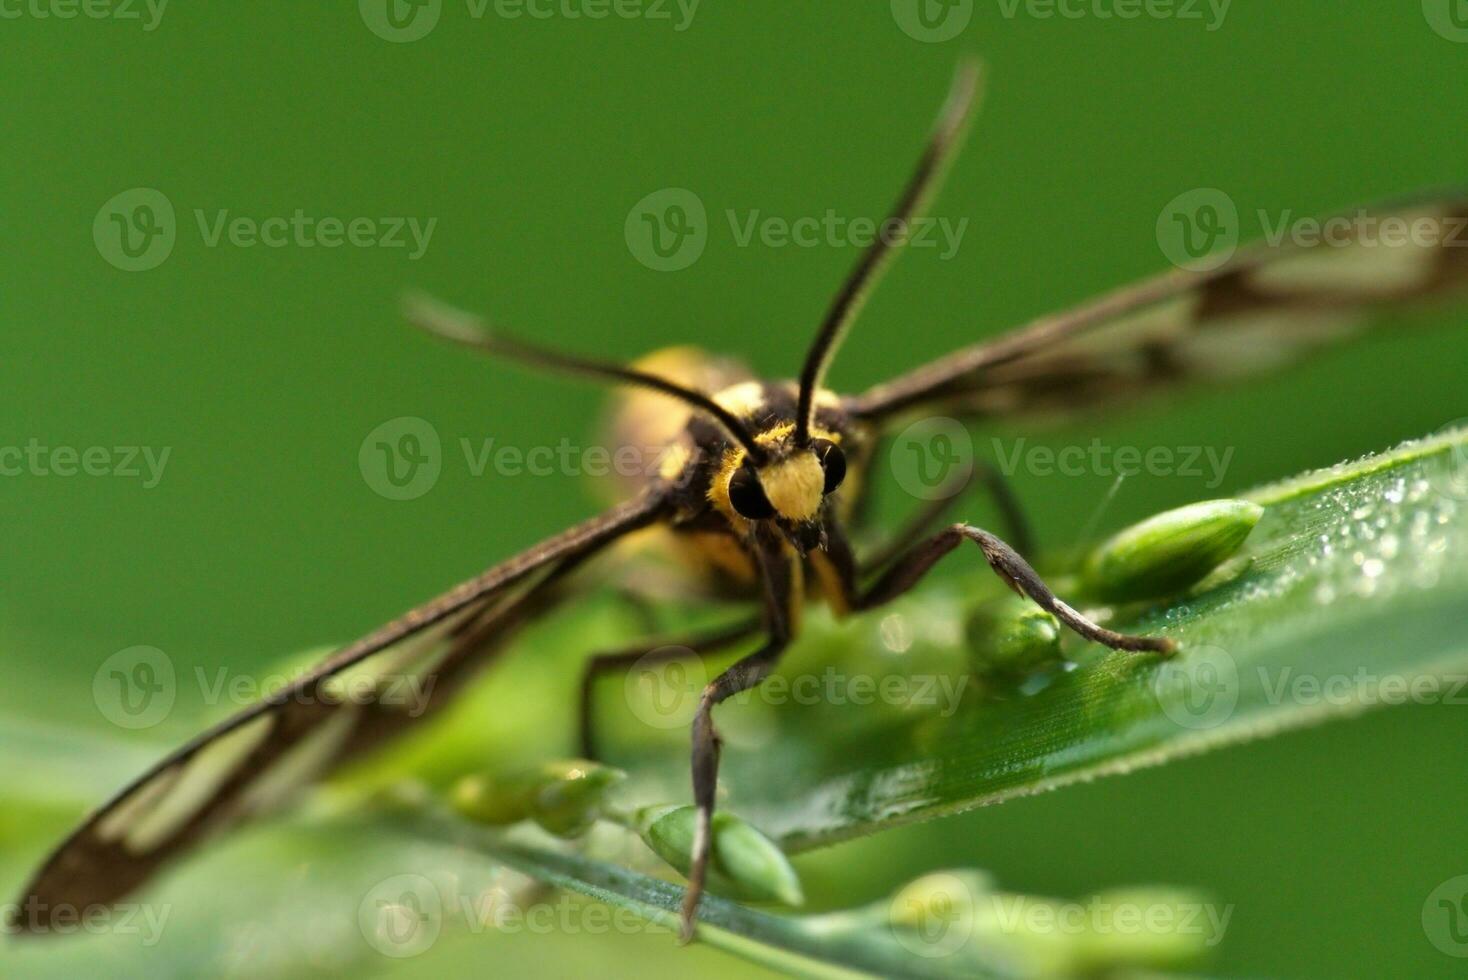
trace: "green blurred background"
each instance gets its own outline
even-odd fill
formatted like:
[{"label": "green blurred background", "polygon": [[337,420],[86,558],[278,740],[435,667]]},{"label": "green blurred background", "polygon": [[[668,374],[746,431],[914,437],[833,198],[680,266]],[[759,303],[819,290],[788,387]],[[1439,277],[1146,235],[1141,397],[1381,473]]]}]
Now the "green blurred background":
[{"label": "green blurred background", "polygon": [[[448,0],[424,38],[395,44],[371,31],[356,4],[168,5],[158,21],[41,17],[33,4],[0,25],[10,95],[0,112],[11,163],[0,201],[6,259],[0,405],[5,445],[170,447],[162,480],[26,474],[2,478],[6,575],[0,606],[7,714],[121,738],[90,700],[92,671],[113,651],[140,643],[164,649],[179,666],[251,670],[304,647],[348,637],[601,506],[576,478],[471,474],[459,440],[526,448],[592,439],[603,392],[500,368],[410,334],[395,314],[401,291],[420,287],[546,340],[619,358],[680,341],[741,355],[766,374],[791,374],[829,296],[856,255],[850,247],[739,246],[724,214],[880,216],[904,177],[960,54],[979,53],[991,69],[988,100],[934,213],[970,222],[956,255],[914,249],[875,295],[832,376],[848,389],[1166,265],[1154,228],[1165,204],[1194,187],[1222,188],[1238,204],[1246,239],[1261,230],[1256,211],[1302,216],[1463,179],[1468,162],[1468,45],[1443,4],[1244,3],[1186,18],[1067,18],[985,0],[956,39],[929,43],[905,33],[889,4],[704,3],[656,17],[613,17],[509,16]],[[880,836],[820,857],[868,896],[927,868],[977,863],[1015,889],[1069,895],[1142,880],[1202,886],[1238,906],[1217,973],[1298,976],[1450,975],[1456,965],[1423,937],[1420,903],[1441,880],[1463,872],[1462,708],[1415,707]],[[1197,477],[1139,477],[1123,484],[1103,525],[1387,446],[1460,418],[1468,335],[1448,313],[1241,390],[1202,393],[1152,413],[1092,419],[1029,437],[1044,444],[1199,445],[1234,451],[1222,488]],[[416,962],[379,964],[385,975],[424,976],[449,964],[535,967],[555,976],[758,972],[707,952],[690,961],[661,937],[478,937]],[[208,246],[194,216],[436,218],[428,248]],[[402,502],[375,494],[358,465],[359,446],[376,425],[403,415],[428,419],[444,442],[443,475],[426,495]],[[708,247],[689,268],[654,272],[635,258],[623,230],[634,203],[666,186],[692,189],[709,211]],[[156,269],[122,272],[98,254],[92,223],[105,201],[135,186],[160,190],[177,212],[177,244]],[[1085,527],[1110,478],[1019,475],[1016,482],[1049,543]],[[8,857],[4,890],[41,844],[34,841]]]}]

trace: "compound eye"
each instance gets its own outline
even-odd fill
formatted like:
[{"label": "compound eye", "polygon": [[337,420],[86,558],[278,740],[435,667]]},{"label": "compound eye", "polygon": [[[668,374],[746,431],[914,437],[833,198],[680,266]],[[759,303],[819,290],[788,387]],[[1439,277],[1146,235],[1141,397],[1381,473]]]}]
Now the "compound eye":
[{"label": "compound eye", "polygon": [[730,502],[735,511],[746,519],[753,520],[766,519],[775,516],[775,509],[766,496],[762,486],[755,472],[747,467],[740,467],[730,479],[728,490]]},{"label": "compound eye", "polygon": [[823,493],[828,495],[840,487],[846,475],[847,469],[846,457],[838,445],[828,440],[817,439],[812,442],[812,447],[824,471],[824,484]]}]

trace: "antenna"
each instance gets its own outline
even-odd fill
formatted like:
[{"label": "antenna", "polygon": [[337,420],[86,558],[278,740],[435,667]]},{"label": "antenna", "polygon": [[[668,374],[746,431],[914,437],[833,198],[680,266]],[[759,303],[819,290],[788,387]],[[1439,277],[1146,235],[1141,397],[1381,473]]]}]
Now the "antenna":
[{"label": "antenna", "polygon": [[642,387],[678,400],[688,406],[709,416],[744,448],[755,465],[764,464],[767,454],[743,423],[728,410],[703,393],[687,388],[661,377],[617,364],[543,348],[492,329],[480,318],[421,294],[413,294],[405,298],[402,305],[405,316],[411,324],[442,339],[478,349],[522,363],[558,372]]},{"label": "antenna", "polygon": [[[852,269],[833,301],[808,352],[801,374],[794,443],[801,446],[809,445],[815,396],[835,355],[868,294],[896,251],[905,242],[911,220],[923,210],[955,155],[978,95],[981,70],[978,61],[971,59],[960,64],[948,96],[916,168],[880,232]],[[886,231],[896,225],[896,235]]]}]

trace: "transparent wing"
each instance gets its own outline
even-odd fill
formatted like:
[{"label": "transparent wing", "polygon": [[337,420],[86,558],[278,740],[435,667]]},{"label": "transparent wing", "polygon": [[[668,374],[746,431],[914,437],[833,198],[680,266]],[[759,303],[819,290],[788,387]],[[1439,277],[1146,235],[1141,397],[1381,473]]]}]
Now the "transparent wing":
[{"label": "transparent wing", "polygon": [[1325,345],[1351,338],[1369,324],[1371,313],[1433,298],[1468,284],[1468,195],[1431,196],[1346,213],[1321,224],[1331,232],[1315,243],[1258,244],[1241,250],[1217,269],[1206,272],[1175,271],[1113,292],[1081,307],[1041,319],[1011,333],[966,348],[871,389],[850,401],[850,410],[861,417],[879,421],[912,409],[940,410],[977,417],[1072,411],[1124,400],[1181,384],[1232,380],[1279,367]]},{"label": "transparent wing", "polygon": [[91,905],[115,903],[188,847],[243,820],[276,809],[297,791],[347,758],[381,742],[429,714],[497,651],[514,631],[554,602],[558,585],[570,570],[622,535],[652,522],[661,514],[663,495],[657,489],[566,531],[492,568],[333,654],[287,686],[193,739],[128,785],[60,843],[26,887],[11,917],[16,930],[42,932],[59,916],[74,916]]}]

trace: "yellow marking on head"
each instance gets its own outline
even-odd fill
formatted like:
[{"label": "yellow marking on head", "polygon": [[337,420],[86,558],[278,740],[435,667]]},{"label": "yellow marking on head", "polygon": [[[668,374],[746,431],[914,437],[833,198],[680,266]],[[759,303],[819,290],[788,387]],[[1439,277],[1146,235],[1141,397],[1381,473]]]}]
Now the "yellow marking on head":
[{"label": "yellow marking on head", "polygon": [[798,452],[792,456],[761,468],[758,475],[767,497],[778,513],[789,520],[801,521],[813,519],[819,511],[823,495],[824,472],[818,459],[811,452]]},{"label": "yellow marking on head", "polygon": [[[824,484],[824,472],[813,454],[801,452],[786,460],[767,466],[759,471],[760,480],[769,500],[785,518],[795,520],[810,519],[819,510]],[[728,485],[736,470],[744,464],[747,453],[742,447],[735,446],[726,450],[719,469],[710,482],[707,492],[708,500],[736,527],[745,527],[750,523],[734,510],[728,496]],[[783,422],[755,434],[756,444],[776,449],[793,434],[794,422]],[[812,429],[813,436],[839,444],[843,441],[840,433],[816,427]],[[778,492],[771,484],[771,480],[781,482],[789,488],[786,498],[790,511],[776,496]],[[807,490],[812,469],[814,473],[815,500],[811,505]],[[794,476],[785,468],[796,463]]]},{"label": "yellow marking on head", "polygon": [[713,360],[710,354],[699,348],[687,345],[678,345],[653,350],[633,360],[629,365],[638,370],[656,374],[687,386],[697,386],[712,374],[709,367]]},{"label": "yellow marking on head", "polygon": [[[622,387],[613,391],[605,435],[616,452],[625,447],[635,449],[644,459],[648,470],[639,468],[635,474],[626,474],[619,469],[620,482],[639,483],[655,465],[664,477],[670,477],[671,463],[666,470],[658,465],[663,448],[679,439],[694,413],[690,407],[665,395],[644,388]],[[630,366],[700,392],[709,393],[726,388],[749,375],[749,371],[730,359],[713,356],[695,347],[682,346],[656,350],[631,362]]]},{"label": "yellow marking on head", "polygon": [[679,443],[668,447],[663,454],[659,467],[659,474],[662,479],[674,482],[683,472],[692,457],[691,449],[685,444]]},{"label": "yellow marking on head", "polygon": [[745,381],[724,389],[713,395],[714,401],[737,417],[743,419],[753,417],[765,407],[765,395],[763,383],[756,381]]}]

